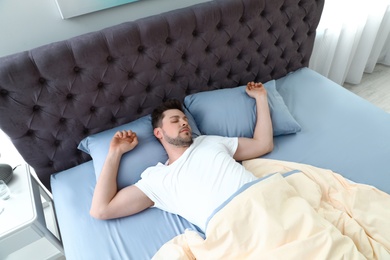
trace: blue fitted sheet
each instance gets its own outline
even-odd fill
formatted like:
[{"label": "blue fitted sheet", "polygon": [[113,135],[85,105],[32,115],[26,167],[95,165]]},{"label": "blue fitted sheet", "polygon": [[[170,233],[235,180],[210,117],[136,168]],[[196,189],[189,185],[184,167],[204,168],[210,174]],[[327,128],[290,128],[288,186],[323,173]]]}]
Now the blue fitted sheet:
[{"label": "blue fitted sheet", "polygon": [[277,137],[274,139],[275,145],[274,151],[264,157],[310,164],[318,167],[330,169],[353,181],[372,185],[390,194],[390,115],[372,104],[319,74],[307,68],[303,68],[276,81],[276,88],[282,96],[291,113],[303,129],[298,134]]},{"label": "blue fitted sheet", "polygon": [[186,228],[196,230],[196,227],[184,219],[176,215],[165,212],[155,208],[151,208],[133,216],[112,220],[97,220],[91,217],[89,213],[94,187],[96,183],[92,160],[76,167],[52,176],[51,181],[52,192],[67,260],[78,259],[82,260],[87,259],[119,259],[123,260],[130,259],[150,259],[157,250],[167,241],[179,234],[183,233]]},{"label": "blue fitted sheet", "polygon": [[[389,167],[390,143],[390,115],[310,69],[304,68],[276,81],[276,87],[293,115],[303,129],[296,134],[275,137],[275,151],[263,157],[310,164],[319,167],[330,169],[341,174],[350,180],[376,186],[390,194],[390,172]],[[197,229],[181,217],[152,208],[133,216],[109,221],[96,220],[88,215],[95,182],[94,168],[92,162],[88,162],[52,176],[51,185],[67,259],[149,259],[159,249],[161,245],[188,228]]]}]

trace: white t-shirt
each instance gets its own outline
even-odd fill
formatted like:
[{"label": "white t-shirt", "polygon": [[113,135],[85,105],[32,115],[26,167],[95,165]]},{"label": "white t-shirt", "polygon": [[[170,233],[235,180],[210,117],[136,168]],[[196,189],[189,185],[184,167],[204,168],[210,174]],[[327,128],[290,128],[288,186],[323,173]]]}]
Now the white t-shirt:
[{"label": "white t-shirt", "polygon": [[239,163],[232,159],[238,145],[238,138],[231,138],[216,136],[201,136],[193,140],[195,142],[186,150],[182,156],[170,165],[165,165],[160,163],[153,167],[150,167],[142,173],[141,178],[135,185],[141,190],[155,203],[154,206],[163,210],[182,216],[205,231],[206,223],[208,218],[218,206],[219,206],[243,185],[256,179],[254,175],[248,171]]}]

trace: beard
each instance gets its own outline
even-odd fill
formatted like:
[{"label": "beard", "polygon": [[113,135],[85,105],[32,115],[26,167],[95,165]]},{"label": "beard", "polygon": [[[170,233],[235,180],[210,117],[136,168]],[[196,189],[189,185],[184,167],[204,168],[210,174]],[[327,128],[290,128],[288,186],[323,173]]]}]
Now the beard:
[{"label": "beard", "polygon": [[172,137],[168,136],[164,130],[162,130],[163,135],[165,139],[169,144],[179,147],[189,147],[193,142],[193,140],[191,134],[187,135],[189,136],[182,137],[179,135],[176,137]]}]

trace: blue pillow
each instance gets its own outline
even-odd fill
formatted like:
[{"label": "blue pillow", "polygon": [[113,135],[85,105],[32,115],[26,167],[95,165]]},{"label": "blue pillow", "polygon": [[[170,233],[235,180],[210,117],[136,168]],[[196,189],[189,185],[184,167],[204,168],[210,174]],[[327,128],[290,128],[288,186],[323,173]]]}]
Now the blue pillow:
[{"label": "blue pillow", "polygon": [[[194,94],[186,97],[184,102],[185,106],[192,115],[201,133],[208,135],[217,135],[233,137],[252,137],[256,121],[256,105],[255,100],[247,95],[245,90],[245,86],[228,89],[222,89]],[[277,91],[274,79],[264,84],[266,89],[272,122],[274,136],[296,133],[301,130],[301,127],[293,117],[285,104],[283,99]]]},{"label": "blue pillow", "polygon": [[[117,181],[119,189],[133,184],[139,180],[142,172],[147,168],[155,165],[159,162],[165,163],[168,158],[165,150],[158,140],[154,137],[151,121],[151,116],[147,115],[134,121],[84,138],[77,148],[91,155],[93,162],[96,178],[98,179],[107,155],[110,143],[114,134],[118,131],[125,130],[131,130],[137,133],[139,143],[133,150],[123,155],[121,161],[118,174]],[[192,116],[186,111],[187,116],[191,125],[194,138],[201,134],[199,131]]]}]

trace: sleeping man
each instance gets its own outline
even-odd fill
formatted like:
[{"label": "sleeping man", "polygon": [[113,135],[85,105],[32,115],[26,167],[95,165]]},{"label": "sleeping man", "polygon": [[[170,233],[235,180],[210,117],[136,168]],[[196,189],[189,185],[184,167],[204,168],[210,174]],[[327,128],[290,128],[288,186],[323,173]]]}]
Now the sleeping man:
[{"label": "sleeping man", "polygon": [[199,136],[193,140],[191,128],[183,111],[181,102],[174,100],[169,100],[152,112],[152,121],[154,134],[164,147],[168,155],[168,161],[164,164],[160,163],[147,169],[143,172],[139,181],[133,185],[124,188],[118,191],[116,179],[122,155],[134,149],[138,143],[137,135],[130,130],[117,132],[112,139],[107,157],[94,191],[90,213],[94,217],[100,219],[112,219],[132,215],[153,206],[172,213],[182,216],[205,232],[207,220],[214,210],[219,206],[243,185],[256,179],[254,175],[245,169],[238,161],[256,158],[273,150],[273,133],[266,91],[262,84],[250,82],[246,88],[246,93],[256,100],[257,116],[253,138],[232,138],[216,136]]}]

